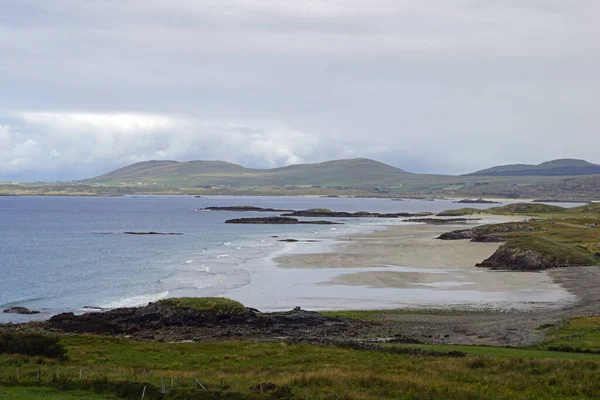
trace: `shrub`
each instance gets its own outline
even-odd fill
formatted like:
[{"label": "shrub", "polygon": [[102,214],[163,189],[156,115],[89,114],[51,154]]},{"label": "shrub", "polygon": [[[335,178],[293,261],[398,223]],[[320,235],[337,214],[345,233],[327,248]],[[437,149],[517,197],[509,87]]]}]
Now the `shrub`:
[{"label": "shrub", "polygon": [[67,355],[64,347],[60,342],[58,337],[54,336],[45,335],[37,333],[4,333],[0,335],[0,354],[19,354],[31,356],[41,356],[51,358],[63,358]]}]

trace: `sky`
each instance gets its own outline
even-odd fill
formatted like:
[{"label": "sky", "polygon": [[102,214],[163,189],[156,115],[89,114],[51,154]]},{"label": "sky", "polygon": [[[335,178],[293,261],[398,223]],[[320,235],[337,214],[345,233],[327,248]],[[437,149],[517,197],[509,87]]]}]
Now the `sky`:
[{"label": "sky", "polygon": [[600,0],[338,0],[51,0],[0,0],[0,181],[71,180],[92,177],[129,164],[147,160],[222,160],[260,168],[365,156],[412,172],[460,174],[500,164],[537,163],[557,158],[579,158],[600,164],[600,116],[598,98],[600,91]]}]

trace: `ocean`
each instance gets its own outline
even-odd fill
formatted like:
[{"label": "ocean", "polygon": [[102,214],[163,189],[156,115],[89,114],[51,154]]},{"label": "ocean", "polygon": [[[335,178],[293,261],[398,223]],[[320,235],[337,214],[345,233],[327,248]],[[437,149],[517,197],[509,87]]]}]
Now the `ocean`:
[{"label": "ocean", "polygon": [[[12,306],[21,306],[43,311],[35,317],[41,319],[60,312],[85,312],[88,307],[112,308],[143,305],[162,298],[184,296],[227,296],[251,302],[247,306],[266,308],[272,310],[283,309],[303,299],[305,304],[315,306],[320,300],[319,295],[311,299],[311,285],[303,286],[301,295],[287,301],[270,297],[265,288],[276,284],[278,293],[293,293],[302,274],[311,274],[309,281],[319,280],[315,273],[325,280],[333,271],[299,271],[295,274],[273,266],[272,257],[282,253],[323,250],[338,236],[377,229],[400,221],[383,219],[335,219],[345,225],[250,225],[224,224],[225,220],[232,218],[276,215],[280,213],[231,212],[227,211],[197,211],[203,207],[245,205],[289,209],[327,208],[338,211],[405,212],[437,211],[465,206],[446,200],[437,201],[346,198],[296,197],[170,196],[126,196],[122,197],[0,197],[0,309]],[[126,231],[177,232],[183,235],[125,235]],[[33,317],[0,313],[0,322],[27,320]],[[280,239],[311,239],[317,242],[297,244],[283,243]],[[342,308],[352,306],[340,299]],[[491,205],[474,205],[482,209]]]}]

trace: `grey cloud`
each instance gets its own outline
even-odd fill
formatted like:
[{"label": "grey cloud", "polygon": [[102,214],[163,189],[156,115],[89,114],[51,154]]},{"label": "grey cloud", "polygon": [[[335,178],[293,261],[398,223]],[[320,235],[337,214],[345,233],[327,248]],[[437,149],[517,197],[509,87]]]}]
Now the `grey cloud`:
[{"label": "grey cloud", "polygon": [[[557,157],[576,157],[598,162],[600,120],[594,106],[600,86],[596,71],[600,69],[600,28],[595,20],[600,11],[597,1],[513,0],[498,2],[472,0],[334,1],[218,0],[76,1],[0,0],[0,87],[0,125],[10,128],[11,138],[0,145],[2,173],[28,180],[50,175],[54,178],[73,179],[84,173],[99,173],[135,160],[154,158],[218,158],[267,167],[297,162],[356,156],[373,157],[409,170],[425,172],[460,173],[506,162],[538,162]],[[103,126],[104,136],[95,136],[67,116],[87,114],[100,119],[132,114],[153,121],[163,118],[176,125],[148,132],[138,126],[134,141],[114,123]],[[51,114],[55,120],[41,124],[23,116]],[[88,152],[84,140],[98,141],[104,151]],[[23,137],[37,142],[32,148],[23,147]],[[20,153],[21,167],[8,167]]]}]

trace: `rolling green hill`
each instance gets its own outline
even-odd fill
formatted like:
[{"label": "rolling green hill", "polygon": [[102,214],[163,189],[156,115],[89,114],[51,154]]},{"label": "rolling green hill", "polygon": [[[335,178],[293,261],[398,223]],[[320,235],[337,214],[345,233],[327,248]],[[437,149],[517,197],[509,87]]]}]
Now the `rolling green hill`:
[{"label": "rolling green hill", "polygon": [[572,159],[558,159],[535,165],[520,164],[499,166],[477,171],[466,176],[564,176],[587,175],[600,174],[600,165],[590,163],[584,160]]},{"label": "rolling green hill", "polygon": [[[322,195],[400,197],[457,197],[468,198],[489,197],[535,199],[581,200],[585,201],[600,200],[600,166],[579,160],[555,160],[535,166],[522,165],[497,167],[462,176],[411,173],[396,167],[365,158],[356,158],[309,164],[303,164],[271,169],[254,169],[223,161],[196,161],[182,162],[165,160],[136,163],[96,177],[79,181],[46,183],[0,183],[0,195],[98,195],[162,194],[285,195]],[[570,171],[573,175],[558,175]],[[597,168],[599,173],[590,176]]]},{"label": "rolling green hill", "polygon": [[219,161],[194,161],[188,162],[166,161],[151,161],[134,164],[114,171],[104,175],[82,181],[86,184],[126,185],[137,184],[149,185],[156,184],[177,187],[194,187],[210,185],[245,186],[275,186],[298,185],[337,186],[362,186],[400,185],[402,181],[413,180],[421,175],[411,174],[401,169],[379,162],[362,158],[338,160],[312,164],[302,164],[272,169],[251,169],[235,164]]}]

